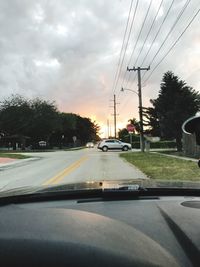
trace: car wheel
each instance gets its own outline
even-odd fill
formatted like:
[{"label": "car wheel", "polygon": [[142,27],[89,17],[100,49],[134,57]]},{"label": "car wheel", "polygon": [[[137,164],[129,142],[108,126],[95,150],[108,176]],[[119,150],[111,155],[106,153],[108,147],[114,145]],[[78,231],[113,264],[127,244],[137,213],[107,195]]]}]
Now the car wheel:
[{"label": "car wheel", "polygon": [[103,146],[102,149],[103,152],[107,152],[108,148],[107,146]]},{"label": "car wheel", "polygon": [[128,151],[128,147],[126,146],[124,146],[123,149],[123,151]]}]

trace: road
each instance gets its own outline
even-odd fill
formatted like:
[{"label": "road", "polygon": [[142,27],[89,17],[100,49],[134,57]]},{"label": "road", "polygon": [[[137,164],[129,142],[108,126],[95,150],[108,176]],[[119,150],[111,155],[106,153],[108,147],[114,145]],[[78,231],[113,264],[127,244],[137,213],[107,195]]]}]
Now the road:
[{"label": "road", "polygon": [[21,187],[32,186],[38,186],[42,185],[47,186],[56,185],[66,183],[74,183],[86,181],[118,180],[125,179],[139,179],[137,178],[145,179],[146,177],[143,173],[119,157],[120,152],[114,151],[105,152],[99,151],[95,148],[91,149],[84,149],[72,151],[42,152],[44,153],[27,153],[35,159],[30,161],[24,160],[18,160],[17,164],[13,164],[3,167],[1,164],[0,171],[0,190],[3,191]]}]

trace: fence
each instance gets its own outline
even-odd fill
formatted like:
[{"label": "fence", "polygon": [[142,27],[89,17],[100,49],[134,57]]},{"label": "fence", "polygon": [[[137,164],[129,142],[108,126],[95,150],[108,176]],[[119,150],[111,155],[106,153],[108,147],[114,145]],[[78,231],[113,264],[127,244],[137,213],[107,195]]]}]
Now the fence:
[{"label": "fence", "polygon": [[196,142],[196,138],[195,134],[189,134],[183,133],[183,149],[185,156],[200,157],[200,147]]}]

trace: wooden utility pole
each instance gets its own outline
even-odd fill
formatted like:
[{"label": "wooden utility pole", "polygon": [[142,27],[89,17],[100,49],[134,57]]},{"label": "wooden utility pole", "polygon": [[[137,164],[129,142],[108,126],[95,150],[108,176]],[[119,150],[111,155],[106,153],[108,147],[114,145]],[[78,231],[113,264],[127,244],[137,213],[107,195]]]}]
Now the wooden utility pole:
[{"label": "wooden utility pole", "polygon": [[140,67],[136,68],[134,67],[131,69],[127,67],[127,71],[137,71],[138,77],[138,89],[139,105],[139,111],[140,127],[140,137],[141,151],[144,152],[145,146],[144,142],[144,138],[143,121],[143,117],[142,102],[141,81],[141,70],[147,70],[147,72],[150,68],[150,66],[147,68],[142,68]]},{"label": "wooden utility pole", "polygon": [[116,139],[117,135],[117,131],[116,127],[117,121],[116,123],[116,118],[118,115],[116,109],[116,105],[120,103],[116,103],[116,96],[114,93],[114,97],[113,100],[110,101],[113,101],[114,105],[112,106],[114,110],[114,114],[111,115],[114,116],[114,136]]}]

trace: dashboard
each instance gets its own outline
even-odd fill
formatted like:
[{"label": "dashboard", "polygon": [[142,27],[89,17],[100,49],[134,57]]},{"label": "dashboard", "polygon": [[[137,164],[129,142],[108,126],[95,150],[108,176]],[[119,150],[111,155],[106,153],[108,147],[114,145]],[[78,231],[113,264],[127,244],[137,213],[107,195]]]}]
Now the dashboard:
[{"label": "dashboard", "polygon": [[97,199],[80,199],[52,201],[2,205],[0,208],[0,258],[1,266],[49,266],[47,267],[56,266],[111,266],[188,266],[200,266],[200,197],[170,197],[151,197],[134,200],[112,201],[101,201]]}]

